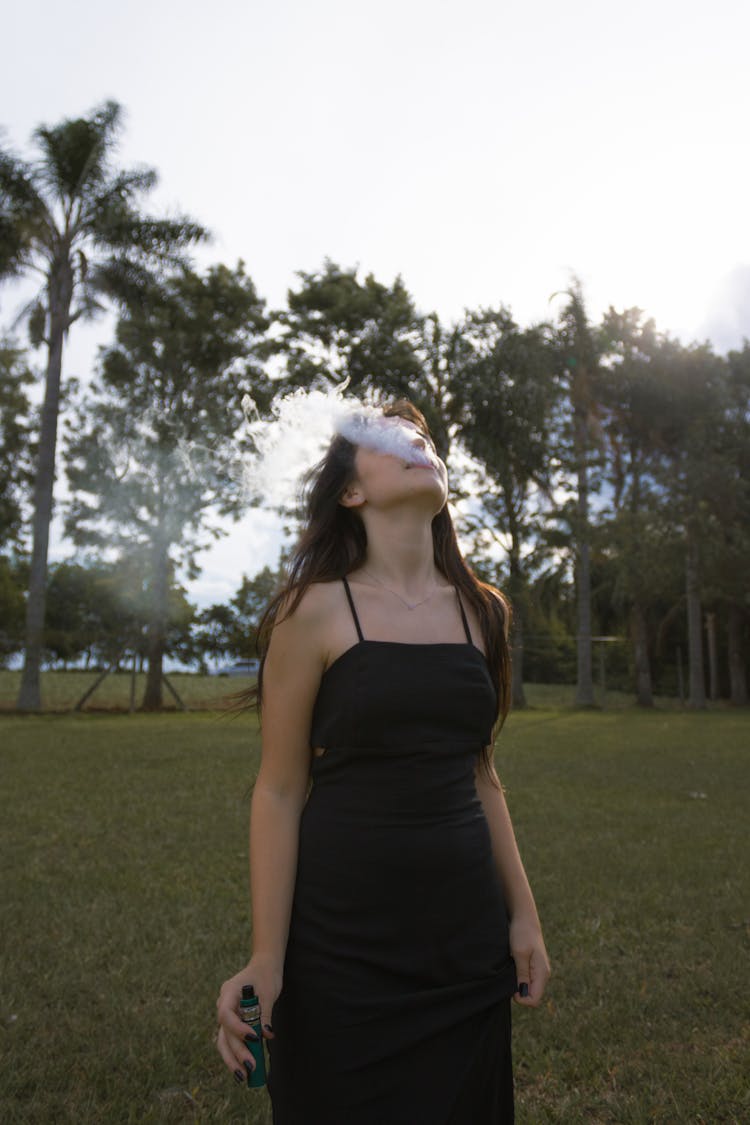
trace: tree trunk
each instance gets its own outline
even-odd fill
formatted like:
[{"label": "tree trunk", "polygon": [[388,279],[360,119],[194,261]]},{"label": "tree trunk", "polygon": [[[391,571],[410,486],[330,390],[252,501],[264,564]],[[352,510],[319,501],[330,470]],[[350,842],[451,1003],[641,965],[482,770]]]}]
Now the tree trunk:
[{"label": "tree trunk", "polygon": [[512,706],[517,709],[524,709],[527,704],[523,686],[523,653],[524,649],[523,636],[524,623],[522,609],[517,603],[514,607],[512,646]]},{"label": "tree trunk", "polygon": [[52,516],[57,434],[60,400],[63,342],[68,326],[73,287],[73,276],[69,261],[61,263],[50,278],[48,290],[50,316],[48,354],[44,402],[42,407],[38,455],[34,489],[33,540],[26,611],[24,662],[17,705],[19,711],[38,711],[41,706],[40,674],[43,648],[50,523]]},{"label": "tree trunk", "polygon": [[707,643],[709,661],[709,697],[712,702],[717,701],[719,696],[718,683],[718,661],[716,639],[716,616],[715,612],[706,612],[706,621]]},{"label": "tree trunk", "polygon": [[577,554],[576,581],[577,611],[577,684],[575,702],[577,706],[594,707],[591,630],[591,593],[588,506],[588,476],[586,460],[587,441],[585,416],[581,410],[577,410],[575,418],[578,486],[576,542]]},{"label": "tree trunk", "polygon": [[653,707],[652,685],[648,647],[647,627],[644,609],[640,601],[636,598],[631,605],[630,620],[636,678],[636,701],[639,706],[646,707]]},{"label": "tree trunk", "polygon": [[688,706],[694,709],[702,709],[706,707],[706,700],[702,642],[701,611],[699,588],[699,569],[698,552],[693,533],[688,529],[686,563],[686,582],[689,660],[689,693]]},{"label": "tree trunk", "polygon": [[735,603],[730,603],[728,609],[728,657],[730,680],[730,702],[736,706],[746,706],[748,702],[747,677],[745,664],[742,651],[742,636],[743,612],[740,606]]},{"label": "tree trunk", "polygon": [[523,685],[523,670],[525,611],[525,587],[521,559],[521,545],[512,487],[504,485],[505,503],[511,539],[509,564],[510,570],[509,592],[513,611],[513,624],[511,640],[512,646],[512,682],[511,686],[512,706],[517,709],[526,708],[526,700]]},{"label": "tree trunk", "polygon": [[163,669],[163,659],[166,646],[166,635],[168,615],[168,594],[169,566],[168,549],[160,537],[154,547],[153,579],[151,619],[148,628],[147,646],[148,664],[146,683],[142,705],[144,711],[161,710],[163,703],[162,687]]}]

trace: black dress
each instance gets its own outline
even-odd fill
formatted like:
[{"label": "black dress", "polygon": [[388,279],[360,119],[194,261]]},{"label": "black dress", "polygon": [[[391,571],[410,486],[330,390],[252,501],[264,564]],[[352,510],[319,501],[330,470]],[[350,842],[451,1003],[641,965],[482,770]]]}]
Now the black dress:
[{"label": "black dress", "polygon": [[474,644],[458,597],[467,643],[414,644],[365,640],[347,581],[343,579],[360,641],[334,661],[323,676],[313,715],[311,744],[327,751],[312,761],[312,788],[301,817],[298,864],[282,991],[274,1007],[268,1083],[275,1125],[507,1125],[514,1120],[510,1040],[510,999],[516,987],[515,967],[509,951],[507,910],[492,855],[489,828],[476,792],[473,769],[478,753],[489,741],[496,710],[495,692],[484,656]]}]

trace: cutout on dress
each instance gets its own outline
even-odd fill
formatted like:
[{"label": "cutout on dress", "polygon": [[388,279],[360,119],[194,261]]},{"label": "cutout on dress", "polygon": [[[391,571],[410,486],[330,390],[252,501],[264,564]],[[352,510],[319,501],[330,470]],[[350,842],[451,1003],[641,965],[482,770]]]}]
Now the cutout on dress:
[{"label": "cutout on dress", "polygon": [[328,748],[321,747],[313,748],[313,753],[314,757],[319,758],[326,754]]}]

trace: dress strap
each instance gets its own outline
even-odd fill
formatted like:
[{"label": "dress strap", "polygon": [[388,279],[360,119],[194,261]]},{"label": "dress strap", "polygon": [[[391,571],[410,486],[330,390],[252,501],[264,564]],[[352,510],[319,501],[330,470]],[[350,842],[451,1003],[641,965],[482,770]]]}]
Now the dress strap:
[{"label": "dress strap", "polygon": [[349,603],[359,639],[359,641],[364,641],[364,638],[358,617],[349,585],[346,576],[343,576],[342,579],[347,598]]},{"label": "dress strap", "polygon": [[464,609],[460,594],[457,587],[455,589],[462,620],[468,643],[473,645],[473,640],[471,634],[467,618]]}]

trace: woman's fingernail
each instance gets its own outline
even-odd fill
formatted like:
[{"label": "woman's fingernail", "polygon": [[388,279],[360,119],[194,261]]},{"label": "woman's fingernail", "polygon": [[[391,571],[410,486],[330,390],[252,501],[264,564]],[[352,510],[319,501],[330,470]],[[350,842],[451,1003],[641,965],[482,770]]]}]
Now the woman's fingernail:
[{"label": "woman's fingernail", "polygon": [[252,1074],[255,1068],[254,1064],[251,1064],[249,1060],[244,1060],[244,1065],[249,1074]]},{"label": "woman's fingernail", "polygon": [[272,1025],[271,1025],[267,1023],[263,1025],[264,1029],[268,1031],[273,1032],[273,1030]]},{"label": "woman's fingernail", "polygon": [[253,1032],[247,1032],[244,1037],[245,1041],[257,1042],[258,1038],[257,1034]]},{"label": "woman's fingernail", "polygon": [[528,997],[529,993],[529,988],[528,983],[524,982],[520,984],[519,989],[520,996],[523,998]]},{"label": "woman's fingernail", "polygon": [[236,1083],[239,1084],[244,1082],[246,1077],[241,1070],[238,1069],[234,1071],[234,1078]]}]

